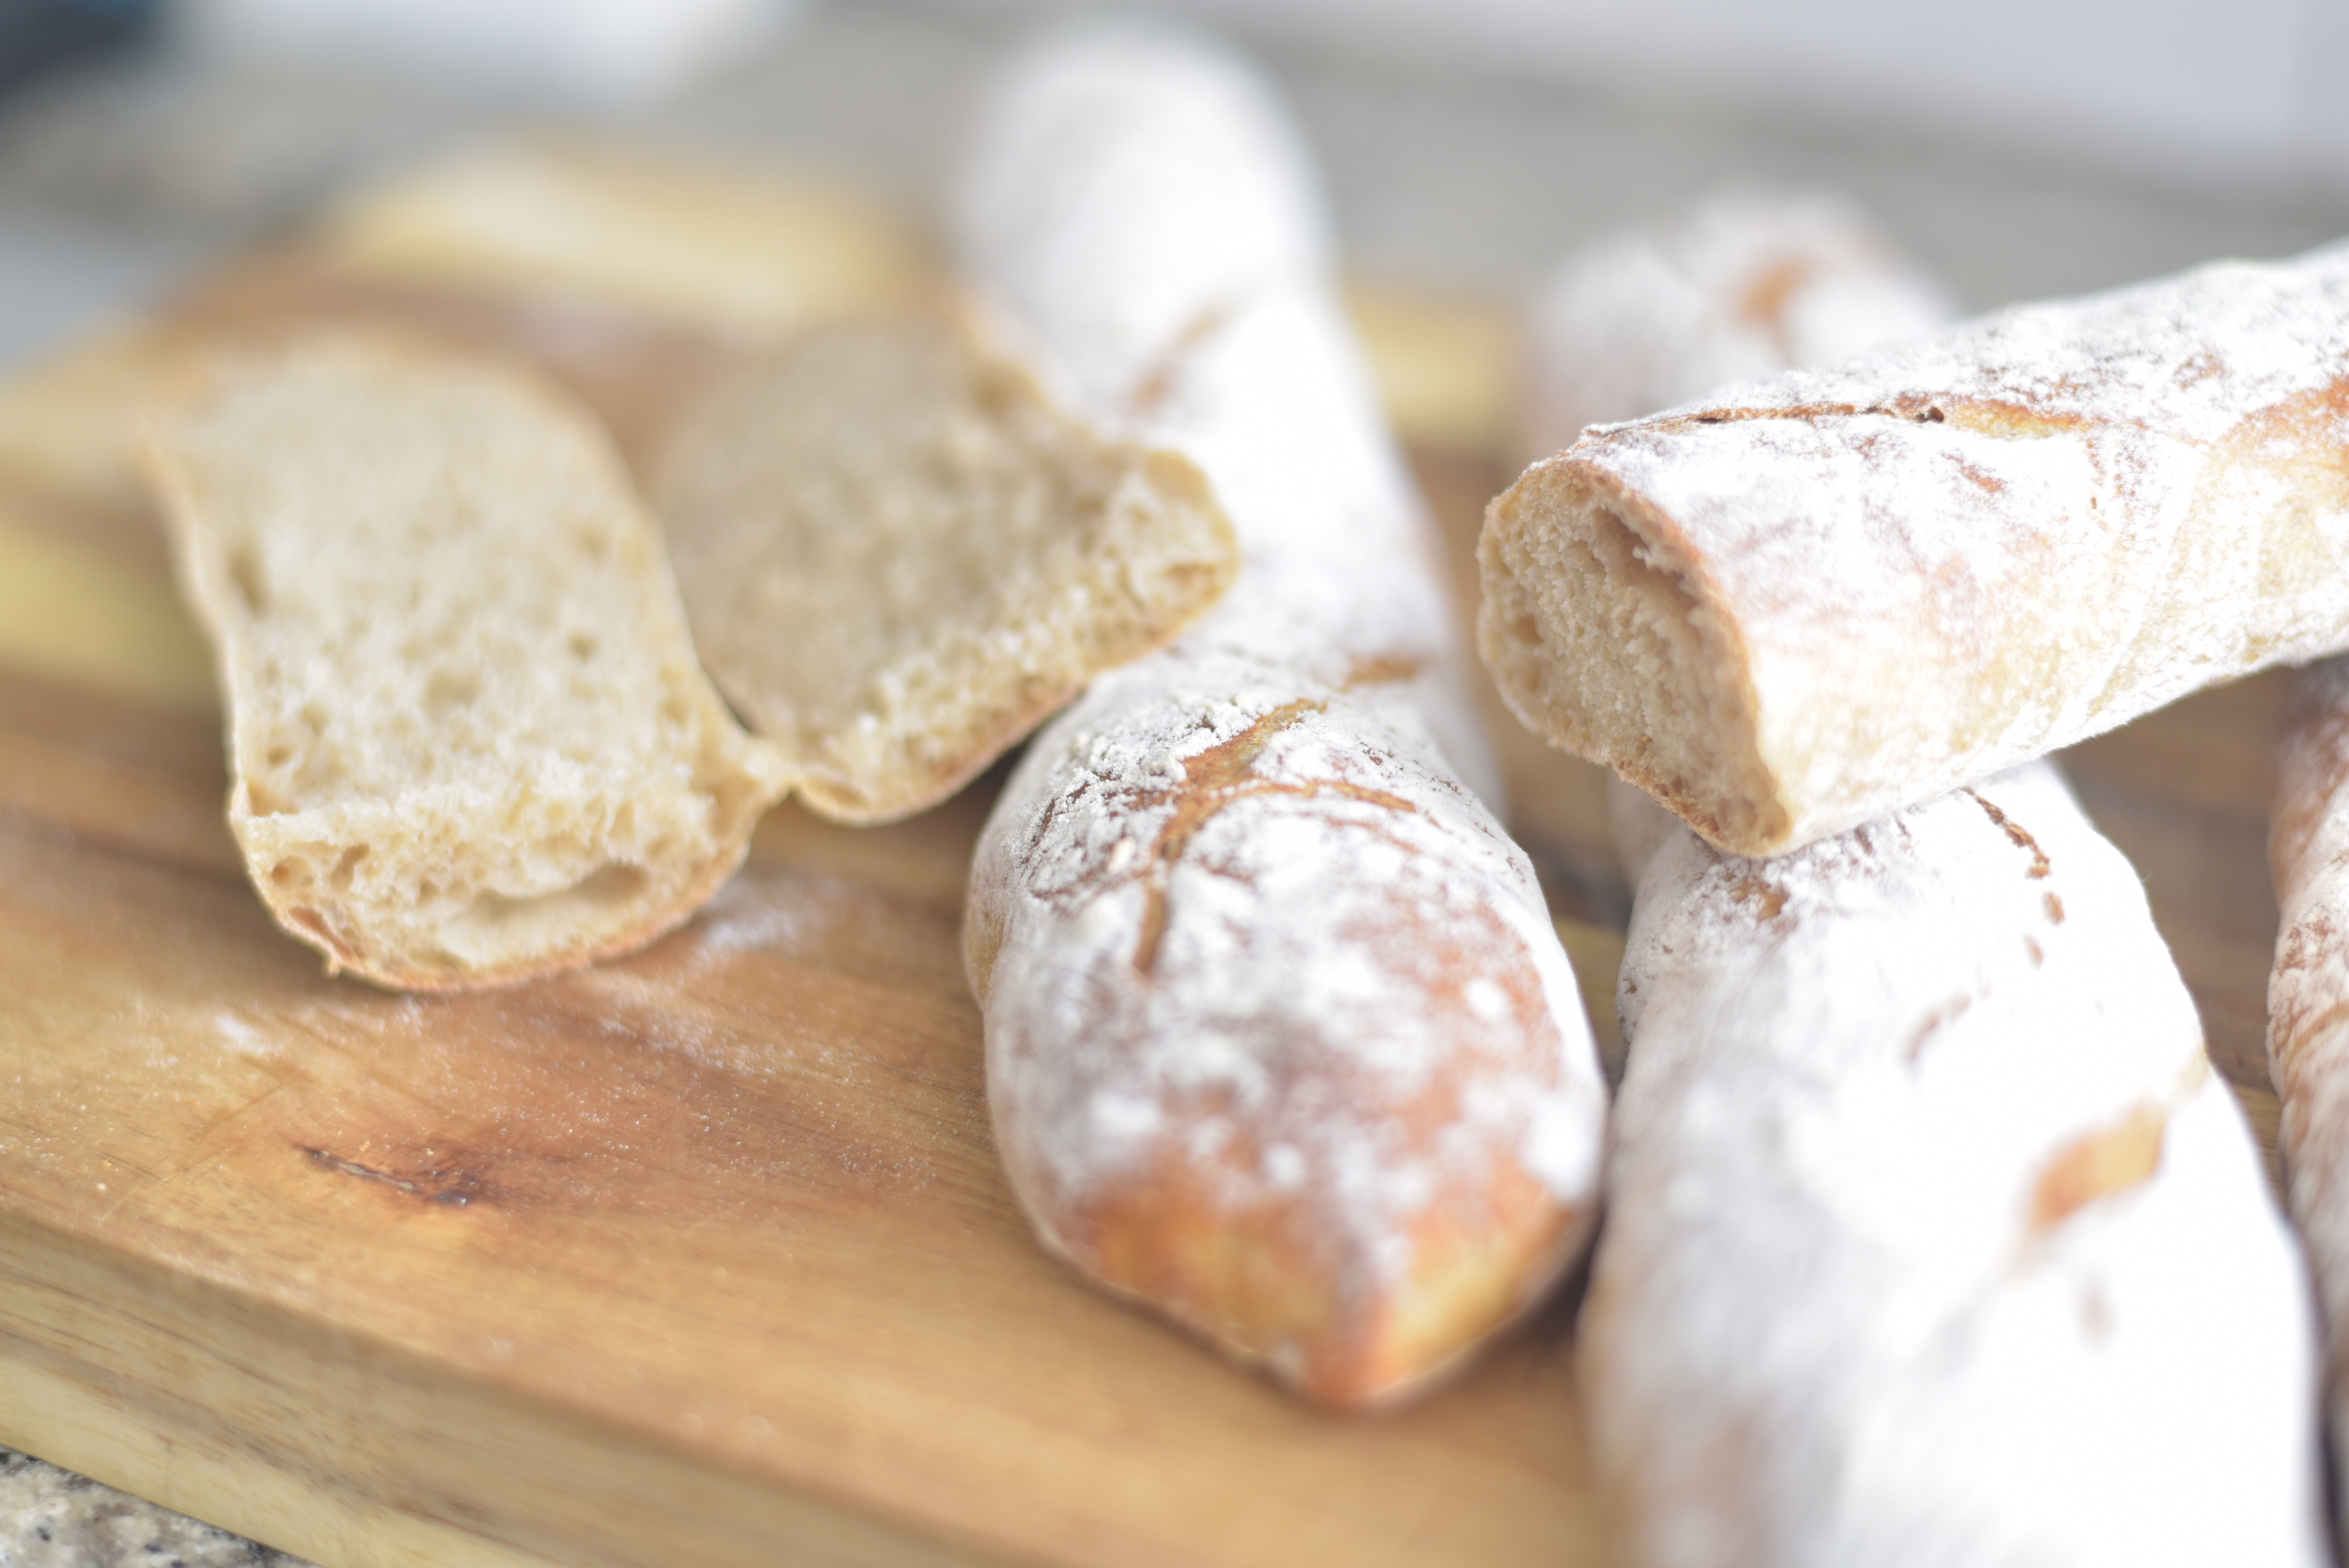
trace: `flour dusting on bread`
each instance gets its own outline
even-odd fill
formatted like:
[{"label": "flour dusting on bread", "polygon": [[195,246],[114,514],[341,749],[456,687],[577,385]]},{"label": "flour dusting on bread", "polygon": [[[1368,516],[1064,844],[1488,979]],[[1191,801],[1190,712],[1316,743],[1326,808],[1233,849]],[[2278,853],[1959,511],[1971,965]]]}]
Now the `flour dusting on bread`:
[{"label": "flour dusting on bread", "polygon": [[2240,1110],[2204,1057],[2196,1010],[2154,927],[2134,870],[2088,823],[2051,767],[2037,763],[1770,861],[1724,856],[1680,829],[1647,870],[1619,982],[1630,1065],[1617,1102],[1606,1226],[1584,1314],[1580,1361],[1596,1467],[1626,1510],[1642,1559],[1661,1568],[1857,1568],[1919,1558],[1951,1563],[2219,1562],[2313,1567],[2327,1560],[2320,1517],[2306,1285]]}]

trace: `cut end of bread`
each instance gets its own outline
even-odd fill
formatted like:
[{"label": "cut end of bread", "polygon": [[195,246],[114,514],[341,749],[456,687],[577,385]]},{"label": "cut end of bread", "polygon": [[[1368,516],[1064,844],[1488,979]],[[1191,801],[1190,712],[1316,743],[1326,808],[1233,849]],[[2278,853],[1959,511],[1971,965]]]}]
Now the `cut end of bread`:
[{"label": "cut end of bread", "polygon": [[1105,439],[1052,407],[1022,372],[983,351],[951,317],[931,315],[829,327],[809,335],[686,418],[675,438],[659,483],[659,506],[695,635],[714,677],[749,723],[789,757],[803,800],[817,812],[854,824],[886,821],[943,800],[1075,694],[1094,674],[1166,645],[1219,599],[1239,570],[1237,542],[1202,474],[1182,457]]},{"label": "cut end of bread", "polygon": [[1757,744],[1751,682],[1741,655],[1666,525],[1635,494],[1569,453],[1532,468],[1489,506],[1479,549],[1483,594],[1478,626],[1479,650],[1509,707],[1527,727],[1559,747],[1610,768],[1671,810],[1704,838],[1727,852],[1759,856],[1786,847],[1793,823]]},{"label": "cut end of bread", "polygon": [[1344,1226],[1312,1202],[1290,1197],[1239,1212],[1201,1192],[1197,1170],[1178,1158],[1154,1162],[1076,1218],[1068,1234],[1044,1231],[1045,1243],[1110,1289],[1172,1319],[1235,1360],[1261,1369],[1307,1398],[1335,1409],[1367,1411],[1397,1408],[1462,1371],[1490,1336],[1537,1303],[1588,1237],[1593,1215],[1582,1206],[1563,1204],[1528,1181],[1497,1183],[1489,1209],[1470,1224],[1433,1214],[1409,1232],[1407,1250],[1414,1261],[1406,1276],[1376,1287],[1366,1283],[1381,1273],[1375,1259],[1345,1256]]},{"label": "cut end of bread", "polygon": [[785,789],[784,765],[737,726],[698,665],[657,536],[602,428],[565,395],[517,367],[387,336],[335,333],[222,357],[150,432],[148,471],[165,500],[185,589],[214,639],[231,713],[232,820],[257,888],[285,927],[326,954],[330,966],[398,988],[442,989],[520,980],[640,945],[684,920],[740,861],[759,816]]}]

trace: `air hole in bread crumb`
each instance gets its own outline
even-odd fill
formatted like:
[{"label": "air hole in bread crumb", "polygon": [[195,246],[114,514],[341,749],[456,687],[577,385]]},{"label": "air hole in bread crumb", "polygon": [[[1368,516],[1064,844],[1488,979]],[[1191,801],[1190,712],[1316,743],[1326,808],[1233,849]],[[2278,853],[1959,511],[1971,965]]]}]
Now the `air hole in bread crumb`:
[{"label": "air hole in bread crumb", "polygon": [[599,647],[597,639],[592,634],[583,632],[574,632],[567,637],[567,646],[574,658],[583,663],[590,661],[595,656]]},{"label": "air hole in bread crumb", "polygon": [[224,564],[231,583],[249,613],[258,615],[267,614],[268,597],[258,560],[248,548],[230,552]]},{"label": "air hole in bread crumb", "polygon": [[634,918],[633,910],[651,881],[650,873],[639,865],[607,862],[570,886],[542,894],[519,896],[483,892],[442,925],[443,944],[468,967],[494,966],[512,952],[533,950],[559,934],[601,931],[616,920]]},{"label": "air hole in bread crumb", "polygon": [[340,855],[329,876],[330,883],[338,890],[347,891],[351,885],[356,869],[369,852],[368,846],[363,844],[347,847]]},{"label": "air hole in bread crumb", "polygon": [[470,675],[447,671],[436,671],[428,681],[425,692],[425,702],[429,713],[437,717],[474,702],[480,696],[479,681]]}]

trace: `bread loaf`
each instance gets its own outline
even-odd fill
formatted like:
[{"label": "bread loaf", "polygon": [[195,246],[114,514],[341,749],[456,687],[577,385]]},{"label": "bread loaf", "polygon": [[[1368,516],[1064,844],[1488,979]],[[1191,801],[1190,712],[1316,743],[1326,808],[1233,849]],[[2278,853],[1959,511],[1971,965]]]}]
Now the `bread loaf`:
[{"label": "bread loaf", "polygon": [[2349,1508],[2349,1370],[2342,1357],[2349,1339],[2349,659],[2313,665],[2295,677],[2286,710],[2275,772],[2269,854],[2282,919],[2268,995],[2267,1050],[2270,1073],[2283,1103],[2280,1131],[2289,1203],[2306,1247],[2331,1355],[2325,1359],[2324,1397],[2333,1436],[2335,1509]]},{"label": "bread loaf", "polygon": [[1092,674],[1161,646],[1210,607],[1237,573],[1237,545],[1203,477],[1181,456],[1102,438],[1050,406],[1021,370],[985,350],[947,312],[842,324],[807,334],[685,415],[669,445],[656,491],[669,552],[703,660],[741,715],[788,758],[802,802],[823,814],[856,824],[888,820],[942,800],[1065,703]]},{"label": "bread loaf", "polygon": [[759,816],[787,787],[782,762],[738,727],[698,665],[658,538],[602,428],[565,394],[522,369],[416,342],[328,334],[223,356],[188,398],[154,422],[146,463],[169,520],[183,586],[214,642],[229,712],[230,820],[255,885],[286,931],[325,953],[329,965],[388,986],[430,990],[514,981],[638,946],[684,920],[740,861]]},{"label": "bread loaf", "polygon": [[2220,1563],[2315,1568],[2327,1561],[2311,1388],[2315,1367],[2304,1280],[2240,1111],[2205,1061],[2195,1009],[2153,925],[2134,872],[2084,819],[2052,768],[2036,763],[1772,861],[1727,857],[1681,830],[1643,879],[1618,992],[1630,1065],[1616,1104],[1606,1224],[1582,1320],[1579,1367],[1596,1470],[1622,1509],[1638,1559],[1659,1568],[1795,1565]]},{"label": "bread loaf", "polygon": [[2014,309],[1836,369],[1789,374],[1588,435],[1531,469],[1489,508],[1482,546],[1481,649],[1506,697],[1531,727],[1647,789],[1718,847],[1747,855],[1784,852],[2101,730],[2209,683],[2349,645],[2349,540],[2335,524],[2349,509],[2349,246],[2270,266],[2230,262],[2115,294]]},{"label": "bread loaf", "polygon": [[1227,600],[1173,648],[1104,676],[1035,739],[987,826],[972,872],[965,953],[985,1019],[990,1107],[1005,1166],[1045,1242],[1110,1288],[1137,1297],[1317,1398],[1346,1406],[1388,1399],[1437,1374],[1538,1295],[1588,1233],[1604,1099],[1587,1020],[1529,865],[1470,785],[1491,777],[1464,695],[1433,546],[1334,303],[1302,155],[1256,81],[1219,56],[1154,35],[1103,34],[1050,43],[1018,64],[995,97],[966,181],[960,244],[1003,329],[1029,346],[1081,412],[1185,452],[1208,476],[1239,534],[1245,566]]}]

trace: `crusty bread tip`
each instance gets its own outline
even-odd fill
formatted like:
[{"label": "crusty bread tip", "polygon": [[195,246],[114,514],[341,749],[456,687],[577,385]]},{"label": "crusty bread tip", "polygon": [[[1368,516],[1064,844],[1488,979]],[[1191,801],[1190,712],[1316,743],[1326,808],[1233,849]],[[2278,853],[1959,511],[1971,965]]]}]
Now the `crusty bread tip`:
[{"label": "crusty bread tip", "polygon": [[169,518],[184,588],[214,641],[230,716],[230,820],[256,887],[285,928],[326,954],[329,965],[389,986],[432,990],[519,980],[637,946],[684,920],[740,861],[758,817],[787,787],[782,762],[737,726],[698,665],[658,539],[609,440],[589,414],[536,375],[489,359],[390,336],[331,334],[224,354],[151,427],[145,462]]}]

